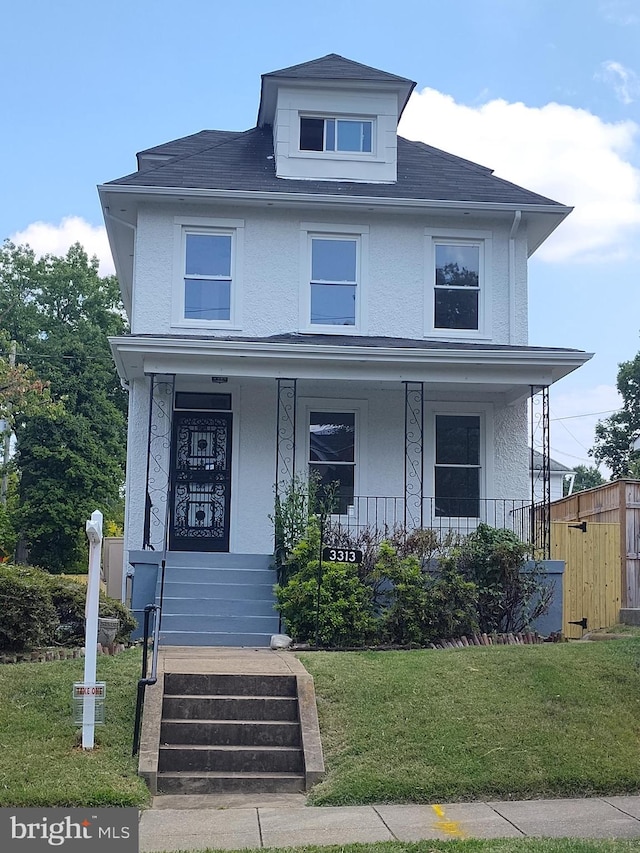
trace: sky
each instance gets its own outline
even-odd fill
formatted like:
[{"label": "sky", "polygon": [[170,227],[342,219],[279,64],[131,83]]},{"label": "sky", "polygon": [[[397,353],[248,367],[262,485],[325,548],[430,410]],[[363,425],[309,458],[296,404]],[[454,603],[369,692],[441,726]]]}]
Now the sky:
[{"label": "sky", "polygon": [[64,253],[76,239],[100,259],[103,274],[113,271],[95,185],[135,171],[135,152],[204,129],[242,130],[255,126],[261,74],[334,52],[417,82],[399,132],[492,168],[495,174],[575,208],[571,215],[532,257],[529,268],[530,312],[529,341],[532,345],[570,347],[596,353],[592,361],[551,388],[551,456],[569,466],[590,465],[595,423],[621,405],[615,386],[618,363],[633,358],[640,349],[640,0],[398,0],[393,4],[379,0],[282,1],[158,0],[2,0],[0,78],[4,81],[0,122],[0,238],[30,244],[36,252]]}]

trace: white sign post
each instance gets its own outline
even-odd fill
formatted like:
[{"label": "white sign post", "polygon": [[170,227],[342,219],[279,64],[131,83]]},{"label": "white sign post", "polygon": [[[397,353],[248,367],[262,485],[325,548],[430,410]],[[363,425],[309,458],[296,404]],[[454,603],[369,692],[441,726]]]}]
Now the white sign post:
[{"label": "white sign post", "polygon": [[[84,686],[96,686],[98,618],[99,606],[100,572],[103,520],[103,515],[97,509],[86,523],[86,534],[89,540],[89,559],[87,593],[85,611],[85,651]],[[93,749],[94,745],[95,711],[96,694],[94,690],[87,690],[83,702],[83,714],[82,743],[83,749]]]}]

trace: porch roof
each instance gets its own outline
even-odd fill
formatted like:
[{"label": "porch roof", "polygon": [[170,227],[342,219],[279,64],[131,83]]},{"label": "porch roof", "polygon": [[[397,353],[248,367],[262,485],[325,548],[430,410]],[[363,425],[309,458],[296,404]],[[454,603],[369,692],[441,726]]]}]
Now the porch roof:
[{"label": "porch roof", "polygon": [[452,392],[489,393],[503,396],[505,402],[514,402],[530,395],[531,386],[544,386],[554,383],[589,360],[593,354],[573,349],[551,348],[433,340],[344,335],[324,335],[288,333],[261,338],[249,337],[228,337],[134,335],[109,339],[120,377],[126,381],[152,374],[270,378],[322,379],[373,382],[423,381],[429,387]]}]

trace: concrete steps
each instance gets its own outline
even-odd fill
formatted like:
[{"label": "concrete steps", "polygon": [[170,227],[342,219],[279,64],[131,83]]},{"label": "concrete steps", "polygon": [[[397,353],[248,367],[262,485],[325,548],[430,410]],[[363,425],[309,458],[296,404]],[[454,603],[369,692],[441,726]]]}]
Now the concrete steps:
[{"label": "concrete steps", "polygon": [[305,787],[304,759],[298,709],[296,677],[292,675],[258,675],[165,673],[157,780],[158,793],[204,794],[225,792],[270,793],[303,791]]},{"label": "concrete steps", "polygon": [[[167,557],[164,585],[160,641],[165,645],[186,646],[235,646],[268,647],[271,636],[279,631],[279,622],[273,590],[277,575],[270,567],[271,555],[186,552],[170,552]],[[161,578],[158,577],[156,600],[160,598]]]}]

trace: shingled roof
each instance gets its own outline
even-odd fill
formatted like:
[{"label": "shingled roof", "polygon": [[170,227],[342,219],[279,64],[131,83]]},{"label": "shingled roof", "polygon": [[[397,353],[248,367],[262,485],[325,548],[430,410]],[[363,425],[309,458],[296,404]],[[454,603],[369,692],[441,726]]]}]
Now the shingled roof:
[{"label": "shingled roof", "polygon": [[496,203],[519,205],[560,205],[556,202],[493,175],[492,170],[425,144],[398,137],[398,181],[390,184],[285,179],[276,177],[272,134],[270,128],[254,128],[243,132],[205,131],[149,149],[139,155],[167,156],[166,160],[147,163],[144,169],[110,182],[106,186],[114,185],[140,187],[250,191],[298,194],[317,194],[338,196]]},{"label": "shingled roof", "polygon": [[263,80],[266,77],[277,77],[293,79],[338,79],[363,80],[377,82],[409,83],[412,87],[416,84],[407,78],[399,76],[353,61],[334,53],[331,53],[320,58],[261,75]]}]

